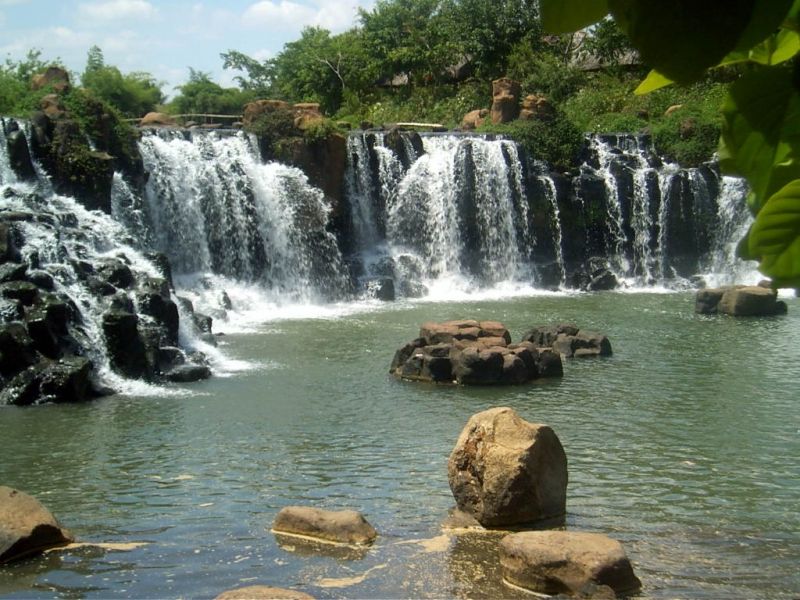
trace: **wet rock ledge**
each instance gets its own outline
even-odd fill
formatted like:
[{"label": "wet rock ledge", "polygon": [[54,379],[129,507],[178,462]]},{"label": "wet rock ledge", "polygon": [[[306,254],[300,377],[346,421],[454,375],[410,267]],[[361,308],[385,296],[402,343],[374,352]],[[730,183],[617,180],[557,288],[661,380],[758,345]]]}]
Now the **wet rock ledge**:
[{"label": "wet rock ledge", "polygon": [[612,354],[611,344],[605,335],[583,330],[572,324],[563,324],[537,327],[527,332],[519,343],[513,343],[509,331],[502,323],[495,321],[455,320],[438,323],[428,322],[421,325],[419,337],[397,349],[389,372],[400,379],[416,381],[470,385],[509,385],[526,383],[537,379],[563,376],[562,358],[608,356]]}]

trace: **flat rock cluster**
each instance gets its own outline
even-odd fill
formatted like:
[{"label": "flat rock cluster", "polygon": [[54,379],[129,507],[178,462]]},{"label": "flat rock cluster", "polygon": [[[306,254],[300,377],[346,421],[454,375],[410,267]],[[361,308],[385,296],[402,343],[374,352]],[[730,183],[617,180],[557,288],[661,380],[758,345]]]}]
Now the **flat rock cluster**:
[{"label": "flat rock cluster", "polygon": [[428,322],[421,325],[419,337],[397,349],[389,371],[398,378],[417,381],[471,385],[501,385],[522,384],[536,379],[563,376],[562,357],[610,356],[612,352],[608,338],[601,334],[580,330],[576,325],[566,324],[537,327],[527,332],[519,343],[513,343],[509,331],[502,323],[495,321],[455,320],[438,323]]}]

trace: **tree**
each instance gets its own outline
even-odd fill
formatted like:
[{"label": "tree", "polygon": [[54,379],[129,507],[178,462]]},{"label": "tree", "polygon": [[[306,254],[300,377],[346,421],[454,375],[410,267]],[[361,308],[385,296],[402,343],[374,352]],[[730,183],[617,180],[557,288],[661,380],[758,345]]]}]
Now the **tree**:
[{"label": "tree", "polygon": [[254,96],[253,92],[239,90],[235,88],[224,88],[212,81],[209,73],[196,70],[189,67],[189,79],[185,84],[178,86],[179,94],[170,102],[169,107],[172,112],[180,114],[219,114],[234,115],[241,114],[243,105],[252,100]]},{"label": "tree", "polygon": [[140,117],[149,112],[153,111],[164,99],[159,83],[148,73],[138,72],[123,75],[117,67],[106,65],[102,51],[98,46],[92,46],[87,54],[87,63],[81,78],[82,85],[96,96],[113,106],[124,115],[130,117]]},{"label": "tree", "polygon": [[673,83],[690,83],[703,77],[707,70],[730,65],[747,65],[732,85],[722,108],[723,124],[719,153],[721,166],[725,172],[746,178],[750,186],[748,204],[756,219],[738,248],[741,256],[759,261],[759,269],[772,279],[774,287],[800,287],[800,93],[797,82],[800,75],[800,0],[676,0],[666,3],[643,0],[540,0],[545,28],[555,32],[566,32],[586,27],[610,14],[648,65],[654,69],[638,88],[637,93],[645,93]]},{"label": "tree", "polygon": [[532,46],[538,45],[541,34],[537,3],[532,0],[497,0],[490,2],[483,0],[444,0],[441,7],[442,24],[446,28],[447,38],[457,49],[458,54],[470,62],[479,76],[493,78],[505,75],[509,57],[515,45],[526,43]]},{"label": "tree", "polygon": [[379,0],[370,12],[360,8],[359,13],[366,49],[378,67],[378,76],[387,79],[405,73],[413,83],[421,83],[441,78],[446,68],[459,60],[456,49],[447,39],[447,28],[440,11],[440,0]]}]

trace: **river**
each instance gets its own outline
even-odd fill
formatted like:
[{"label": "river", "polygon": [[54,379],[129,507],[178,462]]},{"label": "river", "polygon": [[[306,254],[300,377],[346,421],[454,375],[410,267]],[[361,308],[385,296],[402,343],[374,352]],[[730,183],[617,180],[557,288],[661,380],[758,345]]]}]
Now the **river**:
[{"label": "river", "polygon": [[[502,584],[497,565],[496,534],[444,535],[439,525],[454,502],[447,483],[446,460],[468,416],[491,406],[513,406],[526,420],[551,424],[563,443],[569,460],[567,529],[603,532],[622,541],[644,586],[640,598],[796,598],[800,590],[797,560],[800,555],[800,409],[797,402],[800,379],[800,301],[788,297],[789,315],[755,320],[694,315],[691,293],[562,293],[454,302],[406,301],[326,309],[324,318],[277,318],[267,314],[245,326],[230,326],[220,345],[228,370],[206,382],[149,388],[84,404],[2,409],[0,431],[4,449],[0,481],[38,497],[82,542],[120,544],[116,550],[86,547],[54,553],[0,568],[0,596],[77,598],[212,597],[229,588],[260,583],[298,589],[317,597],[514,597],[519,594]],[[415,337],[421,321],[454,318],[503,320],[516,339],[531,326],[567,321],[608,334],[615,354],[607,359],[566,361],[564,380],[504,388],[445,387],[396,381],[387,372],[395,348]],[[360,509],[381,534],[374,546],[360,555],[322,554],[279,540],[269,530],[280,507],[297,504]]]}]

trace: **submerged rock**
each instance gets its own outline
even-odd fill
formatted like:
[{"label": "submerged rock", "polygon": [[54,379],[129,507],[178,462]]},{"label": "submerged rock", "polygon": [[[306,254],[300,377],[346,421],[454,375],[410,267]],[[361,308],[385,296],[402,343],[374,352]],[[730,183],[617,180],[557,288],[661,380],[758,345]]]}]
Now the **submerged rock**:
[{"label": "submerged rock", "polygon": [[627,594],[635,592],[641,588],[641,582],[636,576],[622,546],[619,542],[601,534],[580,532],[556,531],[532,531],[510,534],[500,542],[500,561],[504,579],[512,584],[540,594],[565,594],[570,596],[614,598],[616,594]]},{"label": "submerged rock", "polygon": [[329,542],[360,545],[372,543],[377,536],[377,532],[366,520],[361,513],[352,510],[332,511],[310,507],[290,506],[282,509],[275,518],[272,528],[275,532],[309,537]]},{"label": "submerged rock", "polygon": [[473,516],[484,527],[497,527],[538,523],[562,519],[566,511],[567,459],[558,437],[548,425],[525,422],[512,408],[500,407],[487,410],[472,416],[462,431],[448,460],[448,480],[459,510]]},{"label": "submerged rock", "polygon": [[52,548],[63,546],[72,542],[74,538],[67,530],[63,529],[51,513],[32,496],[6,486],[0,486],[0,565]]},{"label": "submerged rock", "polygon": [[299,591],[262,585],[253,585],[229,590],[224,592],[217,596],[215,600],[315,600],[312,596]]}]

